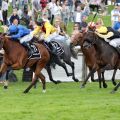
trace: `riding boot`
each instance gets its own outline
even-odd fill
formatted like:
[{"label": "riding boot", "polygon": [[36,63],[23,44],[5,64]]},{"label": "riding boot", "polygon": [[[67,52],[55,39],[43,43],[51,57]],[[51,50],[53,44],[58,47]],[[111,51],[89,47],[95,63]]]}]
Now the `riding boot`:
[{"label": "riding boot", "polygon": [[116,47],[116,49],[120,56],[120,47]]},{"label": "riding boot", "polygon": [[26,48],[27,46],[28,52],[29,57],[30,56],[34,53],[30,46],[29,42],[25,42],[21,44],[24,45]]}]

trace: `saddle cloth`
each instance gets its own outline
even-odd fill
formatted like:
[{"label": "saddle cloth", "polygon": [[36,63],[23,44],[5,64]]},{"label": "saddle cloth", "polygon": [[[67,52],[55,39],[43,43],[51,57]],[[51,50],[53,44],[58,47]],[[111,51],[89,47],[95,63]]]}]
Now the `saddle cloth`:
[{"label": "saddle cloth", "polygon": [[56,49],[56,54],[59,56],[63,54],[64,52],[63,48],[62,47],[59,43],[55,41],[51,41],[51,45]]},{"label": "saddle cloth", "polygon": [[30,43],[30,46],[33,52],[34,53],[27,58],[29,59],[40,59],[41,57],[41,55],[38,49],[34,43]]}]

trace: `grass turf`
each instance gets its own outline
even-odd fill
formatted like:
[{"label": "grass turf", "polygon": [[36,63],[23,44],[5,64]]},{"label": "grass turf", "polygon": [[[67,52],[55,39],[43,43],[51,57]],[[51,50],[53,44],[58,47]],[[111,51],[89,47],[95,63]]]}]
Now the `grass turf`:
[{"label": "grass turf", "polygon": [[1,85],[0,90],[0,97],[1,95],[0,104],[0,120],[119,120],[120,118],[120,106],[119,108],[120,103],[119,101],[120,97],[120,93],[119,91],[115,94],[111,94],[109,93],[113,87],[111,82],[107,82],[109,86],[107,89],[99,89],[98,87],[98,83],[88,83],[85,89],[80,89],[79,85],[81,84],[72,82],[66,83],[62,83],[58,85],[54,85],[53,83],[47,83],[47,91],[46,93],[42,93],[41,89],[41,85],[38,84],[38,88],[36,89],[31,89],[30,93],[26,94],[22,93],[24,89],[28,86],[29,83],[26,83],[18,82],[16,83],[11,83],[8,90],[4,90]]}]

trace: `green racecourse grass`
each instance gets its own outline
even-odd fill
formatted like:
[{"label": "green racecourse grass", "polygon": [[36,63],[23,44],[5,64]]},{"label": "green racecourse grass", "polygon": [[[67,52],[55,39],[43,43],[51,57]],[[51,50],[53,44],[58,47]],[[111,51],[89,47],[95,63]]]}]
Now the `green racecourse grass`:
[{"label": "green racecourse grass", "polygon": [[47,92],[42,94],[41,89],[41,85],[38,84],[38,88],[36,89],[31,89],[30,93],[26,94],[22,93],[24,89],[28,86],[29,83],[25,83],[19,82],[17,83],[11,83],[8,90],[4,90],[1,85],[0,90],[0,120],[120,120],[120,91],[119,91],[115,94],[111,94],[109,93],[113,87],[111,82],[107,82],[109,86],[107,89],[99,89],[98,87],[98,83],[91,83],[87,84],[86,88],[82,89],[79,88],[80,84],[74,82],[62,83],[58,85],[56,85],[52,83],[47,83]]},{"label": "green racecourse grass", "polygon": [[[87,84],[85,89],[80,89],[80,84],[82,83],[67,82],[69,83],[62,83],[58,85],[56,85],[52,83],[47,83],[47,90],[46,94],[42,93],[42,89],[41,84],[39,85],[38,83],[38,88],[36,89],[31,89],[30,93],[26,94],[22,93],[29,83],[27,83],[21,82],[22,77],[21,70],[20,71],[16,71],[19,81],[16,83],[10,83],[9,88],[8,90],[4,90],[2,85],[0,85],[0,120],[120,120],[120,90],[115,94],[110,94],[111,89],[112,90],[113,86],[111,82],[106,83],[110,86],[106,89],[99,89],[98,87],[98,83],[91,83]],[[110,21],[110,16],[107,16],[103,17],[103,19],[107,27],[111,24]],[[73,24],[69,23],[71,24],[68,24],[67,28],[69,35],[72,31],[72,28]],[[88,21],[92,20],[92,17],[89,17]],[[0,29],[1,32],[3,30],[1,29]]]}]

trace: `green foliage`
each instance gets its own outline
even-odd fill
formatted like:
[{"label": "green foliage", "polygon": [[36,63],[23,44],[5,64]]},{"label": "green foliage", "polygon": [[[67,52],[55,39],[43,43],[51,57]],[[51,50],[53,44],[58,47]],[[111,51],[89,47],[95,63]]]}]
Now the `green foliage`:
[{"label": "green foliage", "polygon": [[0,90],[0,97],[1,95],[0,104],[0,120],[119,120],[120,116],[119,111],[120,113],[119,101],[120,97],[120,93],[119,91],[115,94],[111,94],[109,93],[113,86],[111,82],[108,82],[109,88],[105,89],[99,89],[98,87],[98,83],[91,83],[87,84],[85,89],[80,89],[80,83],[71,82],[67,83],[62,83],[58,85],[56,85],[52,83],[47,83],[47,92],[42,94],[41,89],[41,85],[38,84],[38,85],[37,89],[31,89],[30,93],[26,94],[22,93],[24,89],[28,86],[29,83],[25,83],[19,82],[17,83],[11,83],[8,90],[4,90],[1,85]]}]

